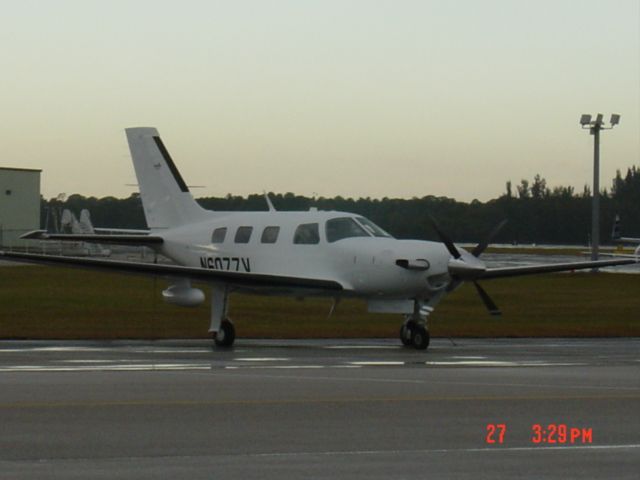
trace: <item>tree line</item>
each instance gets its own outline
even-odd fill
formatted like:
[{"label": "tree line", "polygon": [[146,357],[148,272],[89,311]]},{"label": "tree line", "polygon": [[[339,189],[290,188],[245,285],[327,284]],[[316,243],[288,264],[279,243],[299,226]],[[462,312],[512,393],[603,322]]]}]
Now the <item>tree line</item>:
[{"label": "tree line", "polygon": [[[408,199],[386,198],[379,199],[365,198],[323,197],[315,198],[287,193],[270,193],[269,197],[278,211],[300,211],[315,207],[321,210],[334,210],[356,213],[368,217],[397,238],[437,239],[428,217],[434,217],[444,231],[457,242],[479,242],[504,218],[509,221],[493,241],[497,243],[519,243],[588,244],[591,227],[591,189],[587,186],[577,193],[573,187],[549,187],[543,177],[537,175],[531,180],[524,179],[514,186],[511,181],[506,182],[504,193],[497,198],[484,202],[477,201],[462,202],[446,197],[429,196]],[[55,231],[55,223],[63,208],[68,208],[78,216],[81,209],[89,209],[94,226],[103,227],[145,229],[146,224],[140,198],[137,193],[123,199],[113,197],[95,198],[74,194],[65,199],[42,200],[42,227]],[[601,191],[601,241],[605,244],[610,237],[615,215],[621,215],[623,235],[640,237],[640,168],[633,166],[623,175],[619,170],[610,187]],[[256,193],[245,197],[228,194],[224,197],[204,197],[196,200],[206,209],[225,211],[256,211],[268,209],[264,196]]]}]

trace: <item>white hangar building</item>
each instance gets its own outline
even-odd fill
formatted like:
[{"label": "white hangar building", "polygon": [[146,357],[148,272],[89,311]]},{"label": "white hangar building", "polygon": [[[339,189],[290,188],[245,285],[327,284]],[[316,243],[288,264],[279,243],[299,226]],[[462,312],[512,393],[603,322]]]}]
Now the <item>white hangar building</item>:
[{"label": "white hangar building", "polygon": [[26,242],[18,239],[23,233],[40,228],[40,180],[41,170],[31,169],[0,167],[0,247],[10,248],[26,246]]}]

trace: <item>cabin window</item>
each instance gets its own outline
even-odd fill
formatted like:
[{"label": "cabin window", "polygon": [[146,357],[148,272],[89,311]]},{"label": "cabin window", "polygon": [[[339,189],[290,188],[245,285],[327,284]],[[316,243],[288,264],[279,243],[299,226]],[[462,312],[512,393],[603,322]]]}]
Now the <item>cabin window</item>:
[{"label": "cabin window", "polygon": [[249,243],[250,238],[252,233],[253,227],[249,226],[242,226],[237,229],[235,236],[235,243]]},{"label": "cabin window", "polygon": [[385,231],[370,220],[364,217],[357,217],[358,222],[364,227],[367,232],[376,237],[380,237],[393,238],[390,234]]},{"label": "cabin window", "polygon": [[263,230],[261,238],[261,243],[270,244],[276,243],[279,234],[280,228],[279,226],[267,226]]},{"label": "cabin window", "polygon": [[225,239],[226,235],[227,229],[226,227],[219,227],[221,228],[217,228],[212,232],[211,242],[215,244],[218,243],[223,243]]},{"label": "cabin window", "polygon": [[328,243],[329,242],[334,242],[345,238],[356,237],[366,237],[370,236],[363,227],[362,227],[350,217],[344,217],[327,220],[325,228]]},{"label": "cabin window", "polygon": [[308,224],[302,224],[298,226],[295,232],[294,237],[293,244],[319,244],[319,228],[318,223],[310,223]]}]

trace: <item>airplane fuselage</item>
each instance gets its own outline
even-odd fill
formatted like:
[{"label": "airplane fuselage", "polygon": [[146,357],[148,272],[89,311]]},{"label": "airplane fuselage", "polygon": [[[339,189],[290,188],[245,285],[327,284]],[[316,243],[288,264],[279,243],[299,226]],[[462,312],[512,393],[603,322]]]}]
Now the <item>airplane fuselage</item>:
[{"label": "airplane fuselage", "polygon": [[[331,211],[281,212],[216,212],[209,220],[187,226],[164,230],[153,230],[165,239],[159,251],[180,265],[216,270],[329,280],[337,281],[342,287],[345,295],[362,297],[407,298],[427,299],[446,286],[450,279],[448,271],[449,253],[441,243],[413,240],[398,240],[381,231],[369,229],[363,217],[349,213]],[[341,233],[346,237],[337,239],[331,229],[334,224],[349,225],[354,224],[354,232]],[[312,232],[310,239],[301,236],[305,229]]]}]

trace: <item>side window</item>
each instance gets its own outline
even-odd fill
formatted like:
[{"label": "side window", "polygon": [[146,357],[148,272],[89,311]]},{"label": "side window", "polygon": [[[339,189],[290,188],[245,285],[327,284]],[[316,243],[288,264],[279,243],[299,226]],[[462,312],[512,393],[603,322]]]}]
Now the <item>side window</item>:
[{"label": "side window", "polygon": [[225,239],[226,235],[227,229],[226,227],[221,227],[215,229],[212,234],[211,241],[213,243],[223,243]]},{"label": "side window", "polygon": [[268,226],[263,229],[261,239],[261,243],[265,243],[270,244],[276,243],[279,234],[280,226]]},{"label": "side window", "polygon": [[249,243],[250,238],[252,233],[253,227],[247,226],[242,226],[237,229],[234,239],[235,243]]},{"label": "side window", "polygon": [[319,244],[319,230],[318,223],[311,223],[309,224],[302,224],[298,226],[295,232],[293,242],[295,244]]}]

